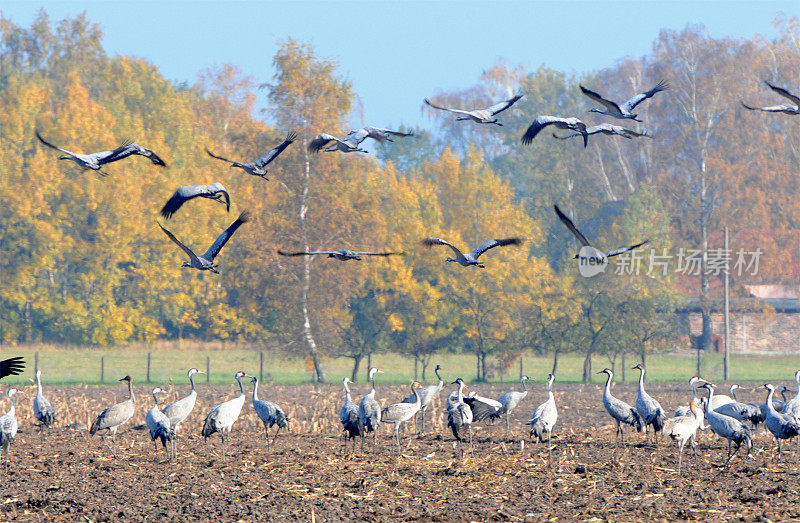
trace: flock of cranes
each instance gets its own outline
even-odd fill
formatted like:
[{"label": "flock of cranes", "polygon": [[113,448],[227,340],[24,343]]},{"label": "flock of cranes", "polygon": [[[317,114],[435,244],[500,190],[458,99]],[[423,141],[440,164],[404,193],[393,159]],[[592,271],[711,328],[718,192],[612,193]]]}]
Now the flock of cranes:
[{"label": "flock of cranes", "polygon": [[[603,406],[616,425],[616,444],[625,443],[623,425],[629,425],[639,432],[645,429],[645,445],[650,444],[649,429],[653,433],[652,444],[658,446],[659,434],[670,436],[678,445],[678,475],[681,471],[684,446],[689,443],[696,461],[696,431],[709,428],[728,443],[727,458],[723,466],[723,471],[743,445],[749,454],[753,446],[753,431],[761,422],[777,442],[776,460],[781,460],[782,442],[800,436],[800,370],[796,371],[797,394],[787,400],[785,394],[789,389],[782,386],[783,401],[774,399],[775,388],[771,383],[763,384],[768,396],[764,405],[739,403],[734,392],[742,387],[731,385],[731,396],[716,394],[714,384],[694,375],[689,381],[692,396],[688,405],[679,407],[672,418],[668,418],[660,403],[645,391],[646,367],[639,364],[632,368],[640,371],[637,396],[633,406],[611,394],[614,372],[609,367],[598,373],[607,375],[602,397]],[[382,408],[376,397],[375,376],[383,371],[373,366],[369,372],[370,390],[357,404],[352,397],[349,376],[343,379],[344,402],[339,412],[346,453],[348,443],[352,442],[352,454],[360,437],[362,450],[370,432],[375,448],[380,424],[391,424],[392,453],[402,454],[400,431],[403,425],[419,414],[421,419],[417,427],[420,434],[425,433],[424,416],[446,384],[438,364],[435,369],[438,383],[423,388],[414,380],[409,397]],[[465,392],[466,384],[461,377],[453,381],[454,388],[445,400],[447,425],[456,440],[459,454],[463,459],[465,443],[473,451],[473,424],[505,417],[506,435],[511,434],[510,416],[529,394],[525,383],[531,379],[523,375],[520,380],[521,390],[508,391],[496,400]],[[204,418],[200,434],[205,438],[219,433],[223,462],[227,460],[230,444],[230,433],[245,405],[246,395],[242,378],[251,378],[253,409],[264,425],[267,453],[282,429],[289,427],[290,418],[278,404],[258,398],[258,379],[240,370],[233,376],[240,390],[238,395],[213,407]],[[187,395],[162,408],[158,396],[166,392],[159,387],[152,388],[153,406],[146,414],[145,425],[158,453],[159,440],[170,460],[177,457],[176,442],[180,425],[190,416],[198,398],[193,376],[203,372],[191,367],[187,373],[190,389]],[[128,395],[126,399],[108,407],[96,416],[89,430],[91,436],[99,433],[113,456],[117,458],[116,431],[134,416],[136,404],[132,377],[126,376],[119,381],[127,383]],[[547,446],[549,460],[553,452],[552,434],[559,416],[553,392],[554,374],[548,374],[546,383],[547,399],[534,410],[529,422],[531,439]],[[9,410],[0,418],[0,448],[10,463],[10,450],[19,429],[15,406],[20,389],[10,388],[7,394],[11,403]],[[56,421],[56,411],[42,393],[41,370],[37,370],[33,408],[42,440],[46,431]],[[708,397],[698,398],[697,387],[708,390]],[[270,430],[276,426],[277,430],[270,439]]]}]

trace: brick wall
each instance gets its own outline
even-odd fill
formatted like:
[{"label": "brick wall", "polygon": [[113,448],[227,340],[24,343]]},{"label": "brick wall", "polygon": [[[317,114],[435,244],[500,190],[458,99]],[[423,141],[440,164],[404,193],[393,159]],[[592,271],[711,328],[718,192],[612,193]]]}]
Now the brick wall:
[{"label": "brick wall", "polygon": [[[800,314],[773,312],[769,313],[730,313],[730,350],[735,353],[793,353],[800,352]],[[691,336],[700,336],[702,329],[701,314],[688,312],[688,318],[683,318],[684,322],[688,320]],[[723,313],[712,313],[712,329],[714,334],[724,336]]]}]

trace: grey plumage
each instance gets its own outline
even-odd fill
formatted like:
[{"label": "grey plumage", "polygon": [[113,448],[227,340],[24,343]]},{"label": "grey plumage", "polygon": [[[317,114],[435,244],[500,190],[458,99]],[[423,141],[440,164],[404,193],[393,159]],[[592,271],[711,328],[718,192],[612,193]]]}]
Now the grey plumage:
[{"label": "grey plumage", "polygon": [[437,245],[444,245],[450,248],[454,253],[456,257],[446,259],[447,262],[456,262],[465,267],[472,266],[476,266],[480,268],[486,268],[483,264],[478,261],[479,257],[488,250],[493,248],[511,245],[520,245],[524,242],[522,238],[491,239],[486,241],[472,251],[465,254],[452,244],[440,238],[428,237],[422,240],[423,246],[430,247]]},{"label": "grey plumage", "polygon": [[203,374],[205,373],[195,368],[190,368],[187,373],[190,384],[190,391],[186,396],[176,401],[165,407],[162,411],[167,417],[174,432],[177,434],[180,425],[191,413],[196,404],[197,394],[193,377],[194,375],[199,373]]},{"label": "grey plumage", "polygon": [[268,174],[267,165],[276,159],[283,151],[287,147],[296,140],[297,136],[296,131],[289,131],[283,142],[264,155],[251,162],[245,163],[230,160],[226,158],[217,155],[213,153],[206,147],[207,154],[213,158],[231,163],[230,167],[240,168],[249,174],[268,180],[266,175]]},{"label": "grey plumage", "polygon": [[377,252],[357,251],[343,250],[329,251],[312,251],[288,252],[280,250],[277,251],[279,255],[290,257],[303,256],[327,255],[328,258],[334,258],[341,261],[352,260],[362,261],[362,256],[382,256],[384,257],[396,255],[404,255],[404,252]]},{"label": "grey plumage", "polygon": [[605,385],[603,396],[603,404],[609,414],[615,420],[617,427],[616,439],[622,439],[624,443],[624,433],[622,429],[622,424],[634,426],[638,432],[642,432],[642,421],[640,416],[636,410],[625,402],[613,396],[610,389],[613,378],[613,372],[608,368],[597,373],[607,373],[607,381]]},{"label": "grey plumage", "polygon": [[754,425],[764,421],[760,407],[753,403],[747,403],[739,402],[736,397],[734,392],[737,388],[741,388],[737,384],[733,384],[730,388],[734,401],[721,405],[713,410],[721,414],[732,417],[743,422],[748,421]]},{"label": "grey plumage", "polygon": [[791,115],[795,115],[800,114],[800,97],[797,96],[785,89],[765,81],[766,85],[776,93],[791,101],[793,105],[784,104],[772,106],[760,107],[751,106],[741,101],[739,102],[747,109],[768,112],[780,112]]},{"label": "grey plumage", "polygon": [[434,372],[438,380],[436,384],[424,387],[420,387],[416,392],[412,390],[412,394],[404,399],[403,402],[412,404],[417,402],[417,397],[419,397],[420,407],[419,411],[421,419],[421,427],[418,433],[424,433],[424,425],[426,413],[433,400],[439,393],[442,389],[444,384],[443,380],[439,372],[441,370],[441,366],[437,364],[434,369]]},{"label": "grey plumage", "polygon": [[470,407],[473,415],[473,422],[482,421],[488,419],[492,419],[492,415],[497,413],[503,405],[496,400],[477,395],[473,390],[464,398],[464,402]]},{"label": "grey plumage", "polygon": [[547,390],[548,396],[546,401],[538,406],[529,421],[530,427],[530,438],[537,438],[538,443],[544,443],[544,434],[547,433],[548,450],[550,447],[550,443],[552,432],[558,418],[558,413],[552,390],[552,385],[555,378],[553,374],[548,374],[547,381]]},{"label": "grey plumage", "polygon": [[[628,139],[632,139],[635,137],[642,137],[653,138],[646,131],[640,132],[623,127],[607,123],[586,127],[586,135],[591,136],[596,134],[617,135]],[[578,136],[583,136],[583,133],[578,132],[574,132],[562,137],[554,133],[553,132],[553,137],[561,140],[566,140]]]},{"label": "grey plumage", "polygon": [[785,439],[790,439],[796,437],[800,434],[800,422],[795,415],[778,412],[774,407],[772,403],[774,388],[770,383],[764,385],[768,392],[766,403],[767,407],[765,425],[777,440],[778,446],[776,459],[779,461],[781,456],[781,441]]},{"label": "grey plumage", "polygon": [[463,456],[462,443],[463,439],[465,430],[469,436],[470,452],[472,451],[472,437],[471,426],[473,419],[472,411],[468,405],[464,402],[464,397],[463,393],[464,385],[463,379],[459,378],[452,383],[458,385],[457,394],[455,401],[447,401],[447,413],[448,425],[457,441],[460,455]]},{"label": "grey plumage", "polygon": [[490,415],[490,420],[498,419],[501,415],[505,415],[506,427],[506,434],[510,434],[510,415],[523,399],[527,396],[528,392],[526,388],[525,382],[531,379],[525,375],[520,378],[522,390],[508,392],[499,397],[497,401],[501,404],[501,407],[494,413]]},{"label": "grey plumage", "polygon": [[684,447],[687,442],[691,442],[692,450],[696,462],[697,458],[696,453],[696,431],[703,423],[704,418],[703,411],[694,398],[689,405],[690,410],[688,414],[665,420],[663,433],[677,442],[679,450],[678,473],[680,475],[682,463],[682,454]]},{"label": "grey plumage", "polygon": [[269,431],[275,424],[278,427],[272,439],[273,444],[282,428],[288,427],[289,418],[281,408],[276,404],[272,402],[259,399],[257,391],[258,387],[258,378],[254,376],[251,380],[254,386],[252,400],[253,406],[256,413],[261,420],[265,429],[267,448],[268,453],[270,449],[270,444]]},{"label": "grey plumage", "polygon": [[226,189],[222,184],[217,182],[209,185],[183,186],[178,188],[162,208],[160,212],[161,216],[169,220],[175,212],[186,202],[194,198],[200,197],[212,200],[226,205],[226,211],[230,211],[230,197]]},{"label": "grey plumage", "polygon": [[[106,430],[101,436],[104,444],[111,450],[115,459],[117,458],[115,448],[116,444],[115,439],[118,428],[132,417],[135,411],[135,398],[132,386],[132,378],[128,375],[118,381],[127,381],[129,397],[126,400],[111,406],[102,411],[95,419],[90,428],[90,435],[93,436],[99,431]],[[112,437],[112,446],[107,445],[106,438],[110,433]]]},{"label": "grey plumage", "polygon": [[382,128],[367,126],[356,130],[350,131],[346,137],[341,139],[327,133],[320,133],[309,144],[307,149],[311,152],[316,153],[324,149],[325,152],[330,152],[339,151],[344,153],[355,152],[368,152],[358,147],[366,138],[372,138],[380,143],[393,142],[390,136],[399,136],[403,137],[413,135],[413,133],[408,133]]},{"label": "grey plumage", "polygon": [[364,436],[364,426],[359,415],[358,406],[352,400],[349,388],[347,383],[352,383],[349,377],[343,378],[343,384],[345,395],[345,401],[340,411],[340,419],[345,435],[345,445],[348,439],[353,440],[353,452],[355,452],[355,438]]},{"label": "grey plumage", "polygon": [[369,393],[365,395],[359,403],[359,414],[365,433],[373,432],[373,442],[375,442],[377,431],[380,425],[381,417],[380,419],[381,411],[380,406],[375,397],[376,392],[375,387],[375,374],[384,372],[373,366],[369,372],[369,378],[371,385],[371,389]]},{"label": "grey plumage", "polygon": [[546,127],[551,125],[560,129],[576,131],[583,136],[584,148],[588,143],[587,125],[579,119],[572,117],[568,118],[546,115],[541,115],[536,117],[526,130],[521,139],[522,143],[526,145],[530,144],[537,135]]},{"label": "grey plumage", "polygon": [[223,461],[226,461],[226,446],[229,446],[230,431],[233,425],[240,415],[245,399],[245,395],[243,386],[241,382],[241,378],[247,376],[246,372],[240,370],[235,374],[234,378],[238,385],[240,390],[240,394],[232,399],[218,405],[211,410],[206,417],[200,434],[206,439],[215,433],[219,433],[221,438]]},{"label": "grey plumage", "polygon": [[[567,227],[581,244],[582,246],[591,247],[590,243],[583,234],[579,231],[570,218],[563,213],[557,205],[554,205],[555,212],[560,221]],[[649,240],[644,241],[633,245],[612,250],[603,253],[605,257],[613,257],[635,249],[643,245],[647,244]],[[578,260],[579,254],[577,254],[573,257]]]},{"label": "grey plumage", "polygon": [[664,411],[659,402],[645,391],[644,384],[646,369],[641,363],[632,368],[640,370],[640,376],[638,384],[638,393],[635,405],[638,413],[644,424],[647,443],[648,437],[648,427],[652,426],[654,434],[654,443],[656,443],[658,433],[662,431],[664,421],[666,418]]},{"label": "grey plumage", "polygon": [[720,414],[710,407],[713,405],[714,387],[712,383],[706,382],[702,387],[709,391],[709,397],[706,407],[705,416],[714,433],[728,440],[728,456],[723,468],[726,468],[734,454],[731,452],[732,444],[736,443],[736,453],[744,442],[748,455],[752,445],[752,434],[749,428],[740,421],[734,418]]},{"label": "grey plumage", "polygon": [[669,89],[668,83],[662,80],[654,88],[634,96],[620,105],[615,102],[604,98],[598,93],[585,88],[581,84],[580,89],[583,94],[595,101],[606,107],[605,111],[594,108],[590,109],[590,112],[594,112],[614,117],[620,119],[631,119],[636,121],[640,121],[637,114],[632,113],[632,110],[643,101],[659,92]]},{"label": "grey plumage", "polygon": [[55,410],[48,400],[44,397],[41,382],[41,370],[37,369],[36,375],[37,393],[33,402],[33,408],[35,416],[39,423],[40,435],[44,438],[44,429],[53,424],[55,420]]},{"label": "grey plumage", "polygon": [[249,215],[248,211],[243,211],[237,219],[222,233],[217,238],[207,251],[202,255],[198,256],[189,248],[178,240],[171,232],[166,229],[159,223],[158,225],[168,238],[181,248],[189,257],[191,261],[182,263],[182,267],[189,267],[200,270],[208,270],[214,273],[219,274],[214,260],[220,251],[241,225],[249,221]]},{"label": "grey plumage", "polygon": [[18,429],[18,422],[15,415],[15,403],[14,396],[21,392],[12,386],[7,393],[11,403],[9,410],[2,416],[0,416],[0,456],[2,456],[2,451],[5,450],[8,463],[10,463],[10,449],[15,440]]},{"label": "grey plumage", "polygon": [[525,95],[519,94],[509,99],[498,103],[484,109],[470,110],[472,111],[453,109],[437,105],[426,98],[423,102],[434,109],[450,112],[459,115],[455,120],[460,121],[471,120],[480,124],[494,124],[499,126],[503,126],[494,116],[507,109],[513,105]]},{"label": "grey plumage", "polygon": [[[152,390],[154,405],[148,412],[146,416],[146,424],[150,434],[151,440],[155,441],[159,438],[170,459],[176,456],[175,451],[174,430],[167,415],[162,412],[159,408],[157,395],[165,392],[161,388],[157,387]],[[166,448],[168,440],[170,443],[170,449]]]},{"label": "grey plumage", "polygon": [[126,158],[132,155],[139,155],[144,156],[150,159],[152,163],[159,166],[166,167],[166,163],[157,155],[153,151],[132,142],[125,143],[116,149],[94,153],[86,154],[74,153],[54,145],[45,140],[36,129],[35,134],[38,139],[43,145],[66,154],[59,157],[59,159],[71,160],[82,168],[94,170],[104,177],[109,173],[102,171],[101,166]]},{"label": "grey plumage", "polygon": [[415,381],[411,385],[412,392],[416,397],[416,401],[412,403],[403,402],[390,405],[384,408],[381,412],[381,419],[383,423],[394,423],[393,438],[398,454],[400,454],[399,428],[402,423],[412,418],[421,408],[421,400],[418,387],[419,383]]}]

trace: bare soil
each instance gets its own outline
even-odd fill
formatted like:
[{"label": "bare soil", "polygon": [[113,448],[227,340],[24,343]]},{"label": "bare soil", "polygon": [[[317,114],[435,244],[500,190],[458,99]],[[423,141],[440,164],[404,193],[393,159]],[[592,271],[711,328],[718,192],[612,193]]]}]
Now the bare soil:
[{"label": "bare soil", "polygon": [[[415,436],[413,423],[404,431],[402,456],[391,456],[389,430],[383,426],[375,447],[369,438],[362,453],[359,443],[353,456],[345,448],[338,427],[338,410],[344,397],[337,386],[262,387],[261,396],[284,405],[293,419],[292,433],[281,433],[267,455],[263,431],[248,401],[231,435],[231,457],[223,464],[218,437],[204,442],[198,432],[208,408],[234,395],[234,387],[201,387],[197,408],[181,429],[177,459],[169,463],[162,448],[157,454],[146,430],[138,428],[152,404],[148,386],[137,386],[137,415],[118,431],[118,459],[113,459],[98,437],[90,438],[86,426],[100,409],[124,397],[123,387],[47,387],[46,392],[62,417],[42,441],[32,423],[31,404],[36,389],[29,389],[17,409],[21,430],[12,449],[11,463],[0,471],[0,515],[1,519],[53,520],[63,516],[67,520],[247,520],[296,519],[322,521],[363,520],[483,521],[604,520],[783,520],[800,518],[800,466],[794,442],[784,445],[783,461],[775,463],[775,441],[758,429],[753,453],[746,460],[736,456],[727,471],[720,469],[726,455],[726,442],[706,431],[699,438],[697,463],[686,453],[682,477],[676,474],[676,446],[670,441],[644,446],[644,435],[627,432],[625,444],[615,447],[614,428],[601,403],[601,388],[595,385],[555,385],[560,418],[554,435],[551,460],[546,447],[531,443],[525,423],[545,395],[539,383],[512,416],[512,436],[505,436],[505,423],[476,426],[473,452],[460,460],[452,435],[445,431],[442,413],[445,389],[432,409],[429,433]],[[654,383],[647,388],[669,412],[689,400],[687,385]],[[384,405],[399,400],[408,393],[401,387],[378,387]],[[637,388],[629,383],[615,387],[615,395],[633,404]],[[476,386],[479,394],[497,397],[510,387]],[[180,385],[169,400],[180,397],[187,389]],[[353,392],[357,402],[366,387],[359,385]],[[763,402],[760,392],[746,400]]]}]

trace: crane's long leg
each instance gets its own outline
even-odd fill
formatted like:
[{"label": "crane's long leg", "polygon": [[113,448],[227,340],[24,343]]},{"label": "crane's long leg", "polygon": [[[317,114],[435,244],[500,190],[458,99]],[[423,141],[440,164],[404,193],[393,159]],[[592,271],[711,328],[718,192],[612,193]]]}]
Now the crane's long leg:
[{"label": "crane's long leg", "polygon": [[469,430],[469,434],[470,450],[470,454],[472,454],[473,450],[473,443],[471,427],[471,422],[468,426]]},{"label": "crane's long leg", "polygon": [[421,430],[420,434],[424,434],[425,430],[425,424],[424,426],[425,420],[425,409],[421,409],[421,417],[422,421],[421,426]]},{"label": "crane's long leg", "polygon": [[552,455],[551,456],[552,450],[552,442],[551,444],[552,429],[548,429],[548,461],[551,461]]},{"label": "crane's long leg", "polygon": [[682,464],[682,454],[685,443],[685,440],[684,442],[680,442],[678,443],[679,449],[679,455],[678,470],[678,474],[680,477],[680,473]]},{"label": "crane's long leg", "polygon": [[780,462],[781,454],[781,439],[779,438],[777,438],[778,447],[777,458],[776,462]]},{"label": "crane's long leg", "polygon": [[506,435],[507,437],[510,433],[510,425],[509,414],[511,414],[507,411],[505,414],[506,422]]}]

